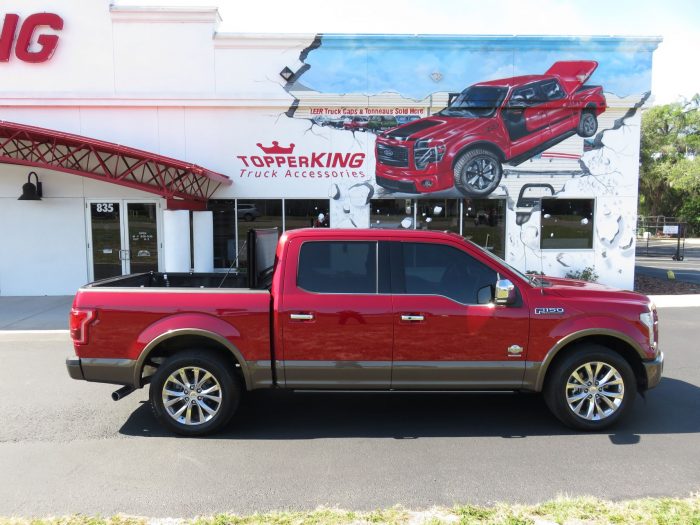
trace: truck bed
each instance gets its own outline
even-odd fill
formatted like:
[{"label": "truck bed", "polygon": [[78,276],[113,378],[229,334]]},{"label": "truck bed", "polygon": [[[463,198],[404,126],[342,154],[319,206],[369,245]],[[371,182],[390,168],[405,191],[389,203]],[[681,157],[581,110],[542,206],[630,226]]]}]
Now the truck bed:
[{"label": "truck bed", "polygon": [[89,288],[198,288],[202,289],[211,288],[237,289],[248,288],[248,273],[238,270],[228,273],[197,273],[191,272],[183,273],[161,272],[152,272],[133,274],[105,279],[91,283],[84,287]]}]

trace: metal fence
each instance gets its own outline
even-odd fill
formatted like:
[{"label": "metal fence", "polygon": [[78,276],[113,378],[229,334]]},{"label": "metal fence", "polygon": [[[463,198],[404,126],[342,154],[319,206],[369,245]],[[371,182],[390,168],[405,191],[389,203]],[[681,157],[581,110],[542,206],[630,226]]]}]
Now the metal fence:
[{"label": "metal fence", "polygon": [[686,223],[672,217],[657,216],[647,217],[639,216],[636,233],[637,237],[636,254],[653,257],[668,257],[672,259],[681,261],[684,259],[685,245]]}]

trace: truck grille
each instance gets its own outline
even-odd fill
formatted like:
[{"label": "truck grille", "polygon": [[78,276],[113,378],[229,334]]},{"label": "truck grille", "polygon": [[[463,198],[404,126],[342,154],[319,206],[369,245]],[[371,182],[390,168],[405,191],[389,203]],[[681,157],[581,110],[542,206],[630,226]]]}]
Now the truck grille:
[{"label": "truck grille", "polygon": [[381,164],[398,167],[408,167],[408,148],[404,147],[383,145],[384,144],[377,144],[376,148],[377,160]]}]

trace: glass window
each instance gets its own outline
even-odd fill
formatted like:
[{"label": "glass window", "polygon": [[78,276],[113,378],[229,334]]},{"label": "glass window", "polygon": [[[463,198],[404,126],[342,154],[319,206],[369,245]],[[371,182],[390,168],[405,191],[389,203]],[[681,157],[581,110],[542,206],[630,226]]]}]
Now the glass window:
[{"label": "glass window", "polygon": [[565,95],[562,89],[557,80],[553,79],[543,82],[541,85],[541,90],[548,101],[558,100],[564,97]]},{"label": "glass window", "polygon": [[390,229],[395,228],[413,229],[414,212],[413,207],[413,201],[410,199],[372,199],[370,202],[370,228],[386,228]]},{"label": "glass window", "polygon": [[456,233],[460,233],[459,217],[459,209],[460,201],[457,199],[442,199],[438,200],[432,199],[422,199],[416,201],[417,213],[417,225],[418,229],[426,229],[444,231],[451,231]]},{"label": "glass window", "polygon": [[247,232],[253,228],[257,229],[264,228],[278,228],[280,235],[283,231],[282,222],[282,200],[278,199],[264,200],[260,199],[256,200],[240,199],[237,202],[238,246],[238,256],[239,260],[237,266],[242,267],[247,267],[247,249],[245,245],[247,238]]},{"label": "glass window", "polygon": [[463,205],[463,230],[462,234],[465,238],[503,258],[505,254],[505,199],[465,199]]},{"label": "glass window", "polygon": [[493,298],[493,289],[497,279],[496,272],[461,250],[446,245],[422,243],[402,243],[404,267],[404,274],[403,278],[404,288],[403,293],[415,295],[442,295],[464,304],[478,304],[477,296],[480,289],[490,286],[489,298]]},{"label": "glass window", "polygon": [[594,199],[546,199],[542,198],[541,249],[591,249],[593,245],[593,223]]},{"label": "glass window", "polygon": [[329,200],[293,199],[285,199],[284,205],[285,211],[285,230],[313,227],[329,227],[330,222],[329,211]]},{"label": "glass window", "polygon": [[214,268],[229,268],[235,261],[236,257],[235,200],[228,200],[218,199],[218,200],[208,200],[208,210],[213,211],[214,259]]},{"label": "glass window", "polygon": [[376,242],[365,242],[319,241],[317,242],[306,242],[301,246],[297,279],[297,285],[307,291],[323,293],[376,293],[377,289],[376,269],[377,271]]}]

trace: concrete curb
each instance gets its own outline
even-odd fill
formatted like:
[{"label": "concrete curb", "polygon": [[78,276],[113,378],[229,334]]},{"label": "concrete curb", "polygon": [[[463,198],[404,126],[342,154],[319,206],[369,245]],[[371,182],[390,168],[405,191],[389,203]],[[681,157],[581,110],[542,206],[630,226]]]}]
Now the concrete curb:
[{"label": "concrete curb", "polygon": [[659,308],[686,307],[700,307],[700,294],[687,294],[683,295],[649,295],[650,298],[655,304]]}]

